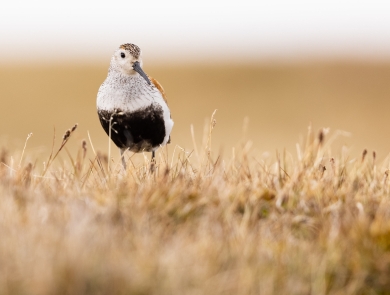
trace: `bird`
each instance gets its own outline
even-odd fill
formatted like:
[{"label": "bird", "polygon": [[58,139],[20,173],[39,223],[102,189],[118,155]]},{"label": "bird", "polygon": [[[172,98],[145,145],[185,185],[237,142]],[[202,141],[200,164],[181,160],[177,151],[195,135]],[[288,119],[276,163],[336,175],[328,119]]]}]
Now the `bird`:
[{"label": "bird", "polygon": [[155,151],[160,147],[170,143],[171,139],[170,135],[174,124],[168,104],[165,92],[163,88],[159,82],[145,73],[143,69],[143,64],[140,47],[131,43],[126,43],[119,46],[112,56],[107,76],[98,91],[97,98],[97,111],[100,122],[103,128],[107,134],[119,149],[123,167],[126,171],[126,162],[123,154],[128,150],[135,153],[144,152],[152,152],[151,162],[153,166],[155,159]]}]

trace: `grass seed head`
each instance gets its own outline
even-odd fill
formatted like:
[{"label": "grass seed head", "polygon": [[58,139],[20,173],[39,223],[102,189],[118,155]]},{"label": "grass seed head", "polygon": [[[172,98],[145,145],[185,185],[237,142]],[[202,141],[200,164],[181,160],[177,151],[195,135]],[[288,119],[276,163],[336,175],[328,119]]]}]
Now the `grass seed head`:
[{"label": "grass seed head", "polygon": [[84,151],[85,153],[87,150],[87,143],[85,139],[82,141],[82,148]]},{"label": "grass seed head", "polygon": [[70,136],[71,132],[71,131],[69,128],[65,133],[63,137],[63,141],[67,140]]},{"label": "grass seed head", "polygon": [[323,129],[321,129],[318,136],[319,145],[323,145],[322,144],[324,140],[324,134]]},{"label": "grass seed head", "polygon": [[368,152],[367,149],[364,149],[362,155],[362,163],[364,161],[366,156]]}]

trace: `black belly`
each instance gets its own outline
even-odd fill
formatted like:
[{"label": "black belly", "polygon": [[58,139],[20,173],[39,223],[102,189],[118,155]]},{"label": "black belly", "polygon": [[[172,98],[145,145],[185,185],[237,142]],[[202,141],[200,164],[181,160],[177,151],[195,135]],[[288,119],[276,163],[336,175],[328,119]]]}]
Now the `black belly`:
[{"label": "black belly", "polygon": [[112,111],[98,110],[98,113],[101,124],[108,136],[109,135],[110,119],[111,117],[111,140],[120,148],[127,148],[134,152],[151,151],[162,144],[166,134],[162,107],[156,104],[151,104],[150,106],[133,112],[124,112],[119,109]]}]

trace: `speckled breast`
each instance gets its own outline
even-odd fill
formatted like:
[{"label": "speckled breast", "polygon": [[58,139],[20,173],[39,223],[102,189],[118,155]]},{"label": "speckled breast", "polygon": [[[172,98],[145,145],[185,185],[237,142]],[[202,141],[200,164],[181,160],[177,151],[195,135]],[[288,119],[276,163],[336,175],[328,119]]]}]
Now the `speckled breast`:
[{"label": "speckled breast", "polygon": [[[124,112],[119,109],[112,111],[102,110],[98,110],[98,113],[101,124],[108,136],[111,136],[112,141],[120,148],[127,148],[134,152],[140,152],[144,151],[149,152],[154,150],[160,146],[163,142],[166,134],[162,108],[158,103],[154,103],[144,108],[131,112]],[[109,131],[111,126],[111,135]]]}]

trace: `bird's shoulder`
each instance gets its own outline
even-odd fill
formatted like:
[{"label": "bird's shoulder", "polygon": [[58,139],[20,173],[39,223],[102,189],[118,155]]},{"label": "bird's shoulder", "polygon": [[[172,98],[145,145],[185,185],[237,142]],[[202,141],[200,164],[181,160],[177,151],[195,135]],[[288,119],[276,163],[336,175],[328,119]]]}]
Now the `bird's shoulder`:
[{"label": "bird's shoulder", "polygon": [[149,79],[153,84],[159,91],[162,95],[163,98],[166,103],[168,103],[167,101],[167,97],[165,93],[164,89],[160,83],[155,79],[152,77],[148,76]]}]

